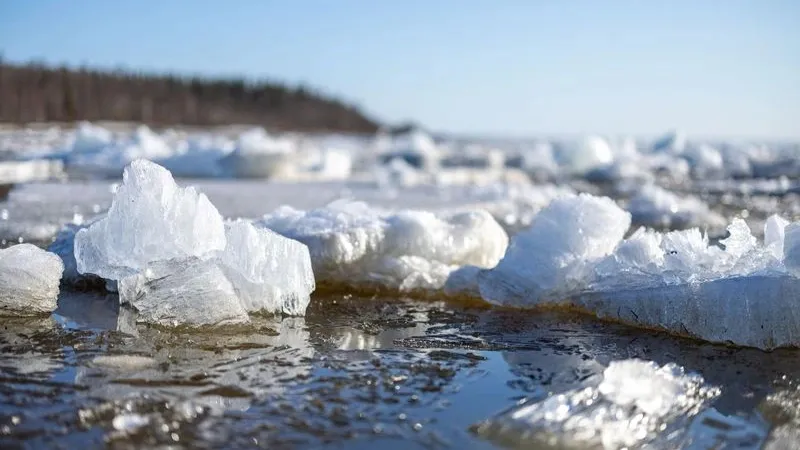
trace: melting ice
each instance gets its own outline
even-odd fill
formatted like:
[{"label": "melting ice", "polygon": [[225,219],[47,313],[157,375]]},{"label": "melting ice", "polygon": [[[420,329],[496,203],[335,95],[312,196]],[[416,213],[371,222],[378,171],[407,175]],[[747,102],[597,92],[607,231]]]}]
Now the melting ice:
[{"label": "melting ice", "polygon": [[[296,315],[304,313],[315,285],[308,250],[304,245],[241,221],[227,224],[205,195],[192,188],[179,188],[167,170],[151,162],[138,159],[125,169],[122,183],[106,216],[78,230],[74,235],[74,255],[77,273],[93,275],[116,283],[122,303],[129,303],[138,310],[141,320],[168,325],[181,324],[222,324],[247,322],[249,312],[277,312]],[[53,246],[64,250],[60,253],[69,261],[68,243]],[[71,237],[72,229],[62,233],[66,243]]]},{"label": "melting ice", "polygon": [[685,372],[683,368],[674,364],[659,365],[653,362],[633,359],[613,362],[605,369],[601,380],[587,386],[526,403],[479,424],[476,428],[478,434],[497,443],[506,443],[515,448],[522,446],[536,448],[596,448],[610,450],[629,448],[715,448],[721,442],[741,445],[745,448],[756,448],[764,439],[763,432],[741,418],[724,416],[708,405],[719,393],[718,389],[706,384],[702,376]]},{"label": "melting ice", "polygon": [[19,316],[29,316],[41,314],[48,314],[56,309],[56,302],[59,291],[59,284],[64,267],[59,257],[30,244],[19,244],[0,251],[0,315]]},{"label": "melting ice", "polygon": [[[800,295],[800,249],[800,227],[773,215],[765,225],[766,242],[759,244],[743,220],[735,218],[728,228],[729,236],[721,242],[722,246],[710,245],[708,237],[696,229],[663,233],[641,228],[626,240],[622,239],[630,223],[630,216],[609,199],[583,195],[556,200],[536,216],[531,227],[514,237],[504,257],[494,269],[481,271],[477,277],[463,277],[478,281],[477,289],[483,298],[491,303],[526,307],[547,304],[574,306],[599,316],[712,341],[770,349],[775,347],[800,345],[800,316],[795,314],[795,301]],[[451,285],[451,289],[475,293],[476,287],[464,281],[464,285]]]}]

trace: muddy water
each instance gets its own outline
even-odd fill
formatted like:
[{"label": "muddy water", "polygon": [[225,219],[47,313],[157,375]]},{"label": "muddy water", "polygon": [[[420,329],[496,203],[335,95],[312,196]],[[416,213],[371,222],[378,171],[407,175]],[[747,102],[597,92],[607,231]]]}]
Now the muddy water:
[{"label": "muddy water", "polygon": [[121,315],[114,296],[82,293],[63,293],[53,317],[31,320],[2,319],[0,331],[0,448],[368,448],[491,448],[496,444],[473,431],[471,426],[525,399],[565,391],[592,381],[613,360],[637,357],[662,363],[675,362],[701,374],[723,392],[713,405],[721,414],[741,416],[765,433],[790,436],[782,442],[795,442],[800,401],[795,382],[800,378],[800,352],[789,350],[770,352],[716,346],[596,321],[588,317],[556,312],[532,312],[462,307],[450,304],[332,295],[314,298],[306,318],[260,318],[249,328],[221,331],[167,330],[131,325],[124,310]]}]

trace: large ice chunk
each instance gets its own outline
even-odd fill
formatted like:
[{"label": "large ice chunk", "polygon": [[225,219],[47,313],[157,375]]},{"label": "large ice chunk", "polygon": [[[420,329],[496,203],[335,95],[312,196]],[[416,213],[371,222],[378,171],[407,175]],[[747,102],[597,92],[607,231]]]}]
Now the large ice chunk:
[{"label": "large ice chunk", "polygon": [[310,293],[316,288],[308,247],[300,242],[286,238],[270,230],[256,227],[250,222],[240,220],[226,224],[227,246],[220,256],[220,268],[232,282],[245,310],[254,312],[258,311],[277,312],[293,315],[303,315],[310,301]]},{"label": "large ice chunk", "polygon": [[[794,301],[800,293],[800,279],[788,274],[789,262],[784,266],[772,247],[759,245],[742,219],[735,219],[728,228],[729,236],[720,242],[721,246],[710,245],[707,238],[696,229],[663,233],[640,229],[618,247],[613,254],[597,264],[594,278],[584,292],[573,294],[569,303],[602,317],[706,340],[767,349],[800,345],[800,318],[795,313]],[[772,228],[782,220],[776,217],[767,222],[766,228]]]},{"label": "large ice chunk", "polygon": [[198,325],[239,323],[247,321],[247,312],[283,313],[297,315],[304,313],[315,285],[307,246],[264,229],[258,229],[248,222],[238,221],[225,225],[221,216],[207,198],[193,189],[178,187],[167,170],[151,162],[136,161],[128,167],[107,216],[82,229],[68,228],[62,232],[62,241],[55,246],[67,262],[72,256],[66,246],[74,232],[74,256],[77,273],[95,275],[117,284],[121,302],[133,305],[139,312],[141,320],[164,325],[183,324]]},{"label": "large ice chunk", "polygon": [[382,212],[363,203],[339,201],[322,208],[306,212],[284,207],[264,217],[260,224],[283,235],[308,245],[317,280],[332,284],[378,287],[411,291],[419,289],[439,289],[443,287],[449,274],[460,266],[471,265],[486,268],[494,266],[503,254],[508,242],[507,234],[488,212],[482,210],[437,214],[419,211]]},{"label": "large ice chunk", "polygon": [[124,171],[122,184],[117,191],[107,216],[93,224],[89,228],[78,231],[75,238],[75,255],[78,271],[82,273],[91,273],[107,279],[117,280],[141,272],[150,262],[190,257],[206,257],[225,248],[225,232],[222,217],[206,196],[191,187],[179,188],[168,171],[159,165],[143,160],[137,160],[130,164]]},{"label": "large ice chunk", "polygon": [[59,291],[59,284],[64,267],[59,257],[30,244],[19,244],[0,251],[0,315],[27,316],[50,313],[56,309],[56,302]]},{"label": "large ice chunk", "polygon": [[[556,395],[521,405],[486,421],[475,427],[478,434],[497,443],[514,443],[513,448],[598,448],[608,450],[631,448],[696,448],[712,448],[721,441],[740,444],[760,442],[764,433],[742,418],[722,415],[708,404],[721,393],[718,389],[706,384],[702,376],[685,372],[683,368],[674,364],[660,366],[653,362],[633,359],[613,362],[605,370],[600,381]],[[725,437],[721,440],[709,439],[711,437]]]},{"label": "large ice chunk", "polygon": [[609,198],[581,194],[555,200],[535,217],[530,228],[517,234],[513,239],[505,255],[496,268],[483,274],[479,284],[482,297],[492,303],[510,305],[533,305],[547,301],[559,300],[562,295],[583,287],[595,262],[611,253],[622,239],[630,224],[630,214],[620,208]]},{"label": "large ice chunk", "polygon": [[[627,239],[621,240],[629,224],[627,216],[609,200],[583,195],[555,201],[538,215],[530,228],[515,237],[502,261],[492,270],[455,272],[446,287],[450,294],[470,295],[475,289],[470,279],[477,278],[481,297],[490,303],[530,307],[546,303],[585,310],[600,317],[706,340],[769,349],[785,346],[800,346],[800,314],[796,314],[795,300],[800,294],[800,228],[797,222],[784,227],[785,220],[776,217],[770,218],[765,225],[768,246],[759,243],[743,219],[734,219],[728,227],[728,236],[715,245],[698,228],[663,233],[640,228]],[[777,251],[781,245],[784,257]]]}]

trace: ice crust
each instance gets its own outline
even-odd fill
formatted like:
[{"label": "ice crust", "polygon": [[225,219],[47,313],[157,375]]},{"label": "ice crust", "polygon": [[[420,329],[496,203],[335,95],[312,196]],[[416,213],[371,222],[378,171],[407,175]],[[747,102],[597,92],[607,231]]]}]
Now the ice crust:
[{"label": "ice crust", "polygon": [[30,244],[21,244],[0,250],[0,316],[30,316],[49,313],[55,310],[59,287],[60,280],[64,267],[59,257]]},{"label": "ice crust", "polygon": [[108,214],[87,227],[69,227],[62,231],[62,241],[53,245],[71,269],[68,241],[73,233],[75,266],[78,275],[91,274],[117,284],[121,302],[130,304],[138,309],[140,320],[165,325],[218,325],[247,322],[249,311],[303,315],[315,286],[307,247],[245,221],[225,222],[205,195],[192,188],[178,187],[167,170],[151,162],[138,160],[127,167]]},{"label": "ice crust", "polygon": [[[481,298],[491,303],[527,307],[548,304],[577,307],[598,316],[712,341],[769,349],[784,346],[800,346],[800,315],[795,314],[794,303],[800,292],[800,225],[790,224],[778,216],[769,217],[765,225],[766,244],[759,243],[742,219],[734,219],[728,227],[729,236],[712,246],[706,235],[695,229],[663,233],[641,228],[626,239],[622,239],[629,225],[629,216],[609,199],[583,195],[556,200],[538,215],[529,229],[514,237],[504,257],[494,269],[481,271],[476,277]],[[451,292],[475,292],[474,284],[466,283],[470,278],[456,272],[448,287]]]},{"label": "ice crust", "polygon": [[494,266],[500,259],[508,243],[507,234],[488,212],[482,210],[437,214],[420,211],[384,212],[359,202],[337,201],[325,207],[308,211],[296,210],[290,207],[282,207],[261,219],[259,225],[308,245],[317,280],[325,283],[388,288],[407,292],[417,290],[430,290],[442,288],[451,272],[462,266],[471,265],[486,268]]},{"label": "ice crust", "polygon": [[[719,442],[740,442],[744,444],[763,441],[763,433],[744,420],[735,416],[725,416],[709,405],[720,393],[719,389],[706,384],[702,376],[686,372],[682,367],[671,363],[661,366],[654,362],[632,359],[612,362],[603,372],[602,379],[586,386],[524,404],[479,424],[476,428],[479,435],[498,443],[513,443],[513,448],[599,448],[607,450],[618,450],[626,448],[707,448],[715,448]],[[714,438],[725,436],[725,441],[718,441]]]}]

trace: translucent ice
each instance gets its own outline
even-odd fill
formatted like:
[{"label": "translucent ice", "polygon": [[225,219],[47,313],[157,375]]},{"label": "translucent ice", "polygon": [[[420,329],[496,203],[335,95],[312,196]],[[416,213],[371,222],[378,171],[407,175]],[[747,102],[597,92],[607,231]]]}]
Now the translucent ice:
[{"label": "translucent ice", "polygon": [[797,277],[800,277],[800,222],[795,222],[785,226],[784,231],[784,241],[783,246],[784,262],[785,266],[790,273]]},{"label": "translucent ice", "polygon": [[772,215],[766,220],[764,227],[764,246],[779,260],[783,259],[784,253],[784,249],[785,229],[789,222],[778,215]]},{"label": "translucent ice", "polygon": [[120,302],[130,304],[137,309],[139,321],[167,326],[188,325],[226,325],[249,322],[249,317],[233,286],[221,269],[214,261],[204,261],[197,258],[184,258],[186,259],[157,261],[149,265],[143,273],[125,277],[119,281]]},{"label": "translucent ice", "polygon": [[195,325],[240,323],[248,320],[247,312],[279,312],[297,315],[304,313],[315,285],[307,246],[243,221],[224,224],[221,216],[207,198],[193,189],[177,187],[169,172],[154,163],[139,160],[128,167],[107,215],[83,229],[67,228],[62,233],[62,240],[53,245],[67,261],[71,261],[67,243],[74,232],[74,255],[77,272],[82,275],[91,274],[116,283],[121,302],[133,305],[138,310],[140,320],[166,325],[185,324]]},{"label": "translucent ice", "polygon": [[94,274],[107,279],[117,280],[143,271],[149,262],[191,257],[206,257],[213,252],[225,249],[225,233],[222,217],[204,194],[199,193],[193,188],[180,188],[174,181],[170,172],[158,165],[144,160],[137,160],[130,164],[124,171],[122,184],[117,191],[107,216],[93,224],[89,228],[78,231],[75,238],[75,255],[79,272]]},{"label": "translucent ice", "polygon": [[303,315],[310,301],[310,294],[316,287],[308,247],[302,243],[284,237],[270,230],[256,227],[249,222],[239,220],[226,225],[227,244],[219,259],[222,270],[232,282],[245,310],[254,311],[280,312],[292,315]]},{"label": "translucent ice", "polygon": [[102,285],[104,282],[102,278],[88,273],[84,274],[79,272],[75,255],[75,237],[79,230],[88,228],[94,221],[79,224],[71,223],[65,224],[57,234],[53,242],[47,250],[59,256],[63,263],[64,269],[61,281],[64,283],[75,286],[84,286],[98,284]]},{"label": "translucent ice", "polygon": [[729,237],[720,242],[723,248],[713,245],[696,229],[666,233],[639,230],[596,266],[595,277],[583,293],[573,293],[569,303],[602,317],[650,328],[654,328],[711,341],[769,349],[782,346],[800,346],[800,318],[795,313],[794,299],[800,294],[800,280],[786,273],[791,270],[787,259],[784,266],[771,247],[764,247],[758,243],[743,220],[735,219],[728,228]]},{"label": "translucent ice", "polygon": [[497,263],[507,246],[508,238],[505,232],[489,213],[479,210],[440,215],[419,211],[381,212],[362,203],[339,201],[322,208],[305,212],[284,207],[265,217],[260,224],[281,234],[304,243],[309,247],[315,274],[320,281],[335,284],[348,284],[396,289],[407,291],[418,289],[438,289],[443,287],[450,272],[463,265],[491,267]]},{"label": "translucent ice", "polygon": [[499,443],[512,441],[518,449],[523,443],[526,448],[599,448],[610,450],[629,448],[687,448],[685,444],[702,442],[706,435],[716,431],[712,428],[719,423],[724,431],[749,435],[757,439],[761,437],[744,421],[722,415],[708,405],[719,393],[718,389],[707,385],[701,375],[685,373],[684,369],[674,364],[659,366],[655,363],[635,359],[611,362],[599,382],[517,407],[475,427],[479,435]]},{"label": "translucent ice", "polygon": [[19,244],[0,251],[0,315],[27,316],[50,313],[56,309],[56,302],[59,291],[59,283],[64,267],[59,257],[30,244]]},{"label": "translucent ice", "polygon": [[584,287],[595,262],[611,253],[622,239],[630,224],[630,214],[620,208],[610,198],[581,195],[556,199],[535,217],[530,227],[515,236],[497,267],[483,274],[480,280],[480,291],[483,298],[492,303],[511,305],[532,305],[548,301],[559,300],[564,294]]},{"label": "translucent ice", "polygon": [[[493,269],[470,272],[467,268],[453,273],[446,287],[447,293],[469,295],[475,291],[471,280],[477,279],[481,297],[490,303],[530,307],[545,303],[581,309],[601,317],[716,342],[770,349],[783,346],[800,346],[800,314],[796,313],[795,299],[800,295],[800,226],[796,223],[783,227],[784,221],[777,217],[770,218],[765,226],[768,245],[759,243],[743,219],[734,219],[728,227],[728,236],[715,245],[698,228],[663,233],[640,228],[627,239],[621,240],[629,224],[627,215],[610,200],[582,195],[555,201],[538,215],[529,229],[515,236],[501,262]],[[783,259],[776,249],[783,245]],[[779,235],[785,228],[785,239]]]}]

